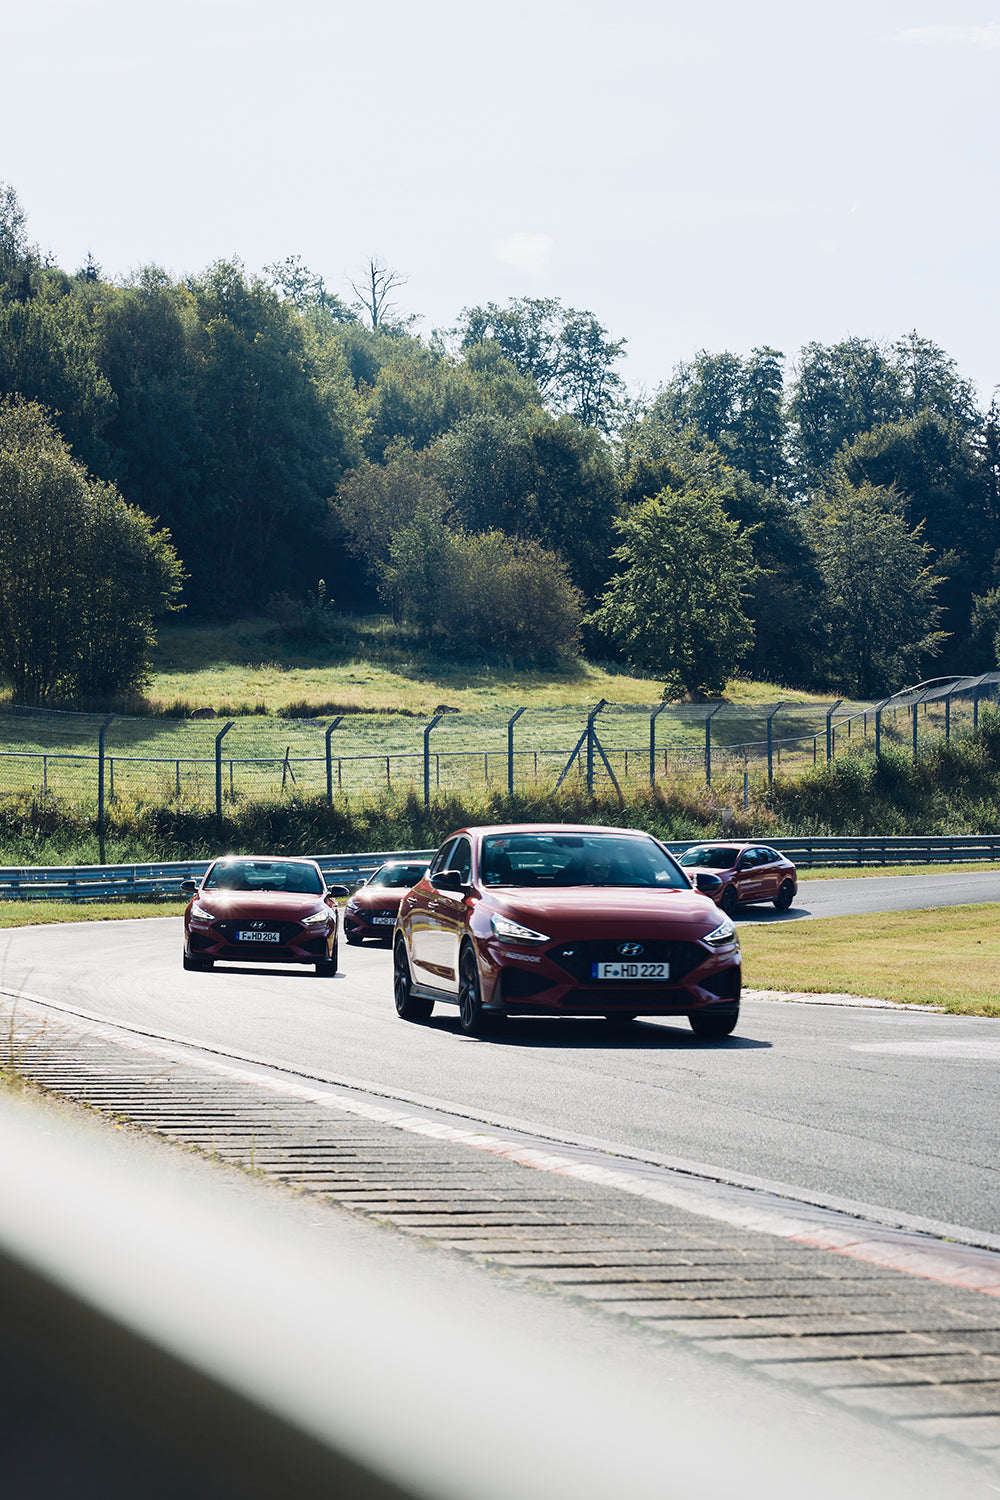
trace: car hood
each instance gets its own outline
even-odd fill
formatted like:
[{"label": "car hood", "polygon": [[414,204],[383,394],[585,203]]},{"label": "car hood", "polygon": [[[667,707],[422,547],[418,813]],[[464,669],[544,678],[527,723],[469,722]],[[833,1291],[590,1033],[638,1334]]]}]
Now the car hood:
[{"label": "car hood", "polygon": [[355,892],[351,899],[356,906],[363,909],[397,909],[402,898],[407,892],[407,888],[401,887],[365,887]]},{"label": "car hood", "polygon": [[690,939],[700,938],[716,928],[722,919],[715,903],[693,890],[607,887],[566,887],[550,891],[509,894],[495,888],[490,891],[489,901],[506,915],[526,926],[539,929],[554,937],[611,936],[641,932],[650,936],[663,935],[665,925],[669,926],[672,935]]},{"label": "car hood", "polygon": [[219,918],[243,920],[296,920],[315,911],[323,902],[321,896],[280,892],[250,893],[226,891],[199,892],[196,901]]}]

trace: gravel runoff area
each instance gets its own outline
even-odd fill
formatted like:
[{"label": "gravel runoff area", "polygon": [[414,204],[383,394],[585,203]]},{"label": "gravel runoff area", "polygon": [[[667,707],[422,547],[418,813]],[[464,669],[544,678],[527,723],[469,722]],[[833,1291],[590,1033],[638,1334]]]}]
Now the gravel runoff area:
[{"label": "gravel runoff area", "polygon": [[957,1450],[1000,1484],[1000,1247],[962,1250],[929,1236],[856,1227],[845,1235],[823,1211],[649,1167],[632,1190],[615,1161],[472,1123],[264,1068],[228,1066],[219,1058],[52,1014],[29,1002],[0,999],[0,1069],[110,1118],[386,1225],[521,1283],[629,1324],[666,1345],[678,1341],[761,1373],[785,1388],[880,1419],[935,1446]]}]

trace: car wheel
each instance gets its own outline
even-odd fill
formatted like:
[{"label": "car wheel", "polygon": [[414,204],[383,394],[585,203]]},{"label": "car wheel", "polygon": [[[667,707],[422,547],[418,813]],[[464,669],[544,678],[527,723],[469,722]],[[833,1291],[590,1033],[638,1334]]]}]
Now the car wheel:
[{"label": "car wheel", "polygon": [[318,977],[334,977],[337,972],[337,965],[336,961],[321,960],[315,963],[315,972]]},{"label": "car wheel", "polygon": [[731,883],[725,886],[719,900],[719,906],[728,917],[732,918],[735,914],[739,904],[735,888]]},{"label": "car wheel", "polygon": [[774,907],[778,910],[786,910],[791,907],[795,893],[793,885],[791,881],[787,880],[780,885],[778,896],[773,900]]},{"label": "car wheel", "polygon": [[194,957],[185,952],[183,952],[182,959],[183,968],[188,971],[203,972],[211,970],[215,961],[209,958]]},{"label": "car wheel", "polygon": [[710,1011],[692,1012],[688,1018],[692,1029],[697,1036],[707,1038],[722,1038],[731,1034],[737,1025],[739,1014],[739,1006],[724,1010],[714,1009]]},{"label": "car wheel", "polygon": [[364,937],[360,934],[350,930],[345,927],[345,937],[348,944],[354,946],[358,946],[362,944]]},{"label": "car wheel", "polygon": [[459,967],[459,1025],[462,1032],[468,1036],[481,1036],[488,1028],[488,1021],[482,1004],[480,976],[474,952],[469,945],[462,949]]},{"label": "car wheel", "polygon": [[434,1001],[424,997],[416,996],[412,993],[411,973],[404,939],[400,936],[395,943],[393,969],[393,982],[395,1006],[397,1014],[401,1019],[413,1022],[422,1022],[428,1020],[432,1014]]}]

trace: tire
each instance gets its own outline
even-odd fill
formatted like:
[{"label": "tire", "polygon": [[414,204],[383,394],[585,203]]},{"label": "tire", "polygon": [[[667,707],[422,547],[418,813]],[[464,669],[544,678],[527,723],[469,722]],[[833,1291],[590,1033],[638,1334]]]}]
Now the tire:
[{"label": "tire", "polygon": [[739,905],[735,889],[731,884],[725,886],[718,904],[727,917],[733,918]]},{"label": "tire", "polygon": [[730,1009],[691,1013],[688,1018],[692,1029],[697,1036],[708,1039],[719,1039],[729,1036],[736,1027],[739,1017],[739,1006],[735,1005]]},{"label": "tire", "polygon": [[195,957],[183,952],[182,959],[183,968],[188,971],[201,972],[206,972],[212,970],[214,963],[214,959]]},{"label": "tire", "polygon": [[434,1002],[424,997],[416,996],[412,993],[411,973],[404,939],[400,937],[396,942],[394,950],[393,973],[394,998],[397,1015],[403,1020],[417,1023],[427,1021],[432,1014]]},{"label": "tire", "polygon": [[629,1013],[622,1012],[618,1013],[606,1013],[605,1018],[606,1022],[613,1028],[624,1028],[634,1022],[637,1018],[636,1013]]},{"label": "tire", "polygon": [[315,963],[315,972],[318,977],[335,977],[337,970],[337,964],[326,960],[322,960]]},{"label": "tire", "polygon": [[345,925],[344,933],[347,943],[352,946],[360,946],[363,942],[363,935],[347,929]]},{"label": "tire", "polygon": [[795,891],[791,881],[786,880],[780,885],[778,896],[774,899],[773,904],[776,910],[782,911],[790,908],[794,898]]},{"label": "tire", "polygon": [[481,1036],[489,1029],[489,1020],[484,1011],[481,994],[481,987],[478,966],[473,949],[467,945],[461,951],[459,966],[459,1028],[465,1036]]}]

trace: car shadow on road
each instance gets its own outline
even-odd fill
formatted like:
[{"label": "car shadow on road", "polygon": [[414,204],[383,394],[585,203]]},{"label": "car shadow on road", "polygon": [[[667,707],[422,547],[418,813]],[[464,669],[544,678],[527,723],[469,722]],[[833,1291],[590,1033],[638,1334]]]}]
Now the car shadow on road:
[{"label": "car shadow on road", "polygon": [[[601,1019],[562,1017],[509,1017],[495,1029],[484,1034],[481,1040],[495,1046],[534,1048],[572,1047],[581,1050],[646,1051],[722,1051],[770,1049],[772,1042],[737,1034],[722,1038],[697,1037],[686,1025],[663,1025],[659,1018],[643,1018],[617,1026]],[[441,1014],[433,1017],[426,1025],[430,1028],[454,1033],[458,1031],[457,1017]]]},{"label": "car shadow on road", "polygon": [[738,908],[735,919],[738,923],[748,922],[756,924],[793,921],[805,919],[812,916],[811,911],[805,908],[793,907],[783,911],[771,910],[766,910],[762,907],[747,906]]}]

